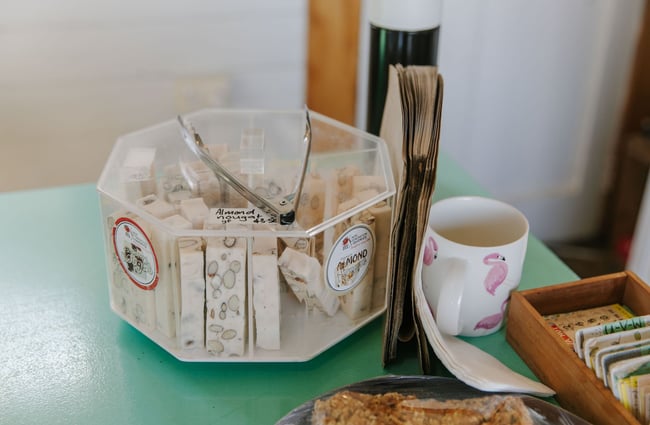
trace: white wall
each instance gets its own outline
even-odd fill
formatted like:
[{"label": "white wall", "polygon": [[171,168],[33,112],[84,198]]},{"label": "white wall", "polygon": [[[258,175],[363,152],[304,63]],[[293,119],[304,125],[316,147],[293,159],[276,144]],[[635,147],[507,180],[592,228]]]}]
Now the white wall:
[{"label": "white wall", "polygon": [[[494,196],[516,205],[529,217],[532,232],[544,240],[566,240],[592,236],[599,226],[601,208],[608,182],[612,147],[615,142],[645,1],[575,0],[568,2],[561,0],[528,1],[512,0],[443,0],[439,47],[438,63],[445,80],[441,140],[441,147],[449,153]],[[361,103],[365,100],[365,79],[359,85]],[[359,124],[364,122],[365,109],[360,105]],[[362,49],[360,61],[363,79],[364,58]]]},{"label": "white wall", "polygon": [[184,1],[128,0],[98,1],[76,0],[0,0],[0,191],[82,182],[96,181],[114,141],[120,135],[173,117],[177,114],[213,105],[240,108],[301,108],[305,97],[306,27],[307,2],[300,0],[192,0]]}]

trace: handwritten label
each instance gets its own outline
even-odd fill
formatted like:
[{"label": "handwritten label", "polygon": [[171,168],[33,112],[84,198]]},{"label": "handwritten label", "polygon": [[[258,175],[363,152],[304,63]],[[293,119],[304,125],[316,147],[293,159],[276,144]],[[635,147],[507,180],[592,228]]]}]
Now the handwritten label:
[{"label": "handwritten label", "polygon": [[263,211],[257,208],[215,208],[210,211],[212,222],[224,224],[234,223],[247,224],[272,224],[277,223],[277,217],[270,215]]}]

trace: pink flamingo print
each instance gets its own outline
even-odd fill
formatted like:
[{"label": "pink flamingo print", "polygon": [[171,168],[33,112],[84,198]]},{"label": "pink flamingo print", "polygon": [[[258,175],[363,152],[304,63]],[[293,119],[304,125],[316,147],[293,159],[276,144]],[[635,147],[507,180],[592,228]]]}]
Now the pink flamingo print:
[{"label": "pink flamingo print", "polygon": [[494,296],[496,288],[500,286],[504,281],[507,275],[508,267],[503,256],[497,253],[493,253],[486,256],[483,260],[484,264],[492,266],[487,275],[484,281],[485,290]]},{"label": "pink flamingo print", "polygon": [[486,317],[482,319],[475,325],[474,330],[481,329],[491,329],[499,325],[502,321],[504,316],[507,303],[509,299],[505,299],[501,306],[500,312]]},{"label": "pink flamingo print", "polygon": [[431,265],[434,259],[438,258],[437,257],[438,246],[433,237],[429,236],[426,242],[423,261],[425,265]]}]

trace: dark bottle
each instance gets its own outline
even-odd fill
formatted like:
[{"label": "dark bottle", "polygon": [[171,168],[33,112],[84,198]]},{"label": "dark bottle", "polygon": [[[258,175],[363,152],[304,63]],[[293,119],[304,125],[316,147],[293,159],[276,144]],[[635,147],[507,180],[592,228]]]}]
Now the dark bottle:
[{"label": "dark bottle", "polygon": [[387,88],[389,65],[393,64],[412,65],[436,65],[440,22],[440,2],[436,0],[403,0],[399,1],[377,0],[370,0],[370,24],[369,69],[367,105],[366,130],[370,133],[379,135]]}]

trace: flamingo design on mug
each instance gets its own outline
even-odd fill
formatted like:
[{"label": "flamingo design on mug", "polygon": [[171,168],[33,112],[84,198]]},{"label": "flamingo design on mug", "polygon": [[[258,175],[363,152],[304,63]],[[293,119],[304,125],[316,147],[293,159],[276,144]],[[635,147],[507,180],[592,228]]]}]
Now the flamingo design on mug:
[{"label": "flamingo design on mug", "polygon": [[425,265],[432,265],[433,260],[437,258],[438,246],[433,237],[429,236],[426,242],[423,261]]},{"label": "flamingo design on mug", "polygon": [[474,330],[481,329],[491,329],[499,325],[502,321],[504,317],[506,306],[507,306],[508,298],[501,304],[500,312],[486,317],[482,319],[474,326]]},{"label": "flamingo design on mug", "polygon": [[483,258],[483,263],[491,266],[491,267],[484,281],[484,286],[488,293],[494,295],[497,287],[499,287],[504,281],[508,272],[508,267],[503,256],[497,253],[492,253]]}]

